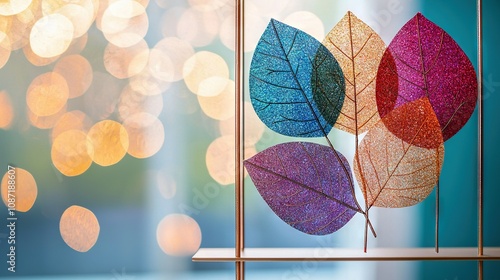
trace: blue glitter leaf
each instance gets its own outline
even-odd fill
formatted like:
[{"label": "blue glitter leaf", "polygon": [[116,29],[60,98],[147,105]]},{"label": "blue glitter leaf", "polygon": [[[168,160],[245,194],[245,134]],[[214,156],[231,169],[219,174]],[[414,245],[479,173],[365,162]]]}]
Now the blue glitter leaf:
[{"label": "blue glitter leaf", "polygon": [[[301,142],[290,142],[273,146],[244,161],[244,165],[261,196],[278,216],[289,225],[305,233],[316,235],[324,235],[332,233],[344,226],[352,218],[356,212],[361,212],[355,201],[348,176],[352,179],[348,162],[339,152],[335,152],[329,147],[315,143]],[[349,173],[345,171],[342,165],[346,167]],[[343,162],[339,162],[338,157]]]},{"label": "blue glitter leaf", "polygon": [[[278,21],[272,19],[258,42],[250,67],[249,85],[251,102],[259,118],[271,129],[280,134],[297,137],[326,137],[339,115],[343,104],[345,93],[345,83],[342,71],[338,63],[330,52],[318,41],[306,33]],[[328,100],[331,108],[320,110],[314,100]]]}]

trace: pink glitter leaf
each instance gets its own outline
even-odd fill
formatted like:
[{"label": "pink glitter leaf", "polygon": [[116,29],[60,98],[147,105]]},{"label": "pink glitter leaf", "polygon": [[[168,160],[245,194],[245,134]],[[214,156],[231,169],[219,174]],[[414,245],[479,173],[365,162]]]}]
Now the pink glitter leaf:
[{"label": "pink glitter leaf", "polygon": [[377,105],[382,118],[394,109],[407,103],[423,97],[427,97],[439,122],[442,131],[444,142],[456,134],[466,123],[474,111],[477,98],[477,81],[476,74],[471,62],[457,43],[441,28],[426,18],[419,13],[406,23],[396,35],[386,50],[378,70],[376,87],[377,95]]},{"label": "pink glitter leaf", "polygon": [[[324,235],[332,233],[344,226],[357,212],[361,212],[355,201],[349,179],[344,166],[350,170],[347,160],[338,152],[334,152],[330,147],[308,142],[292,142],[275,145],[265,150],[244,162],[246,168],[259,193],[275,213],[284,221],[291,226],[305,233],[316,235]],[[339,162],[338,157],[343,162]]]}]

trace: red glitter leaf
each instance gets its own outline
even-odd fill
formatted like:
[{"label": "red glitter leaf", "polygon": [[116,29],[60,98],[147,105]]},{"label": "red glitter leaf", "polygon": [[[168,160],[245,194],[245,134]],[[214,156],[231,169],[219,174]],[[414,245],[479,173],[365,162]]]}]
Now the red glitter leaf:
[{"label": "red glitter leaf", "polygon": [[402,105],[398,107],[385,116],[382,121],[390,132],[406,142],[419,147],[431,149],[437,148],[444,143],[440,125],[431,105],[428,98],[424,97]]},{"label": "red glitter leaf", "polygon": [[[377,95],[377,103],[379,114],[383,117],[396,108],[406,103],[422,98],[427,97],[439,122],[443,137],[445,141],[457,133],[466,123],[474,111],[477,98],[477,81],[476,74],[471,62],[457,43],[441,28],[426,18],[419,13],[406,23],[396,35],[386,50],[378,70],[376,87]],[[393,83],[397,81],[397,87]]]}]

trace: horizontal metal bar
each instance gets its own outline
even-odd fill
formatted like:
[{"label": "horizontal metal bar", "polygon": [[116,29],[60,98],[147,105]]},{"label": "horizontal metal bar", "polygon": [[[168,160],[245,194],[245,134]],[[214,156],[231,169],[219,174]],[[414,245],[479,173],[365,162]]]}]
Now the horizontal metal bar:
[{"label": "horizontal metal bar", "polygon": [[234,248],[202,248],[193,256],[192,260],[199,262],[288,262],[309,260],[318,261],[408,261],[431,260],[467,260],[471,261],[482,260],[500,260],[500,247],[485,247],[482,255],[478,255],[477,247],[451,248],[441,248],[437,254],[434,247],[426,248],[370,248],[366,254],[362,249],[356,248],[319,248],[245,248],[240,257],[236,257]]}]

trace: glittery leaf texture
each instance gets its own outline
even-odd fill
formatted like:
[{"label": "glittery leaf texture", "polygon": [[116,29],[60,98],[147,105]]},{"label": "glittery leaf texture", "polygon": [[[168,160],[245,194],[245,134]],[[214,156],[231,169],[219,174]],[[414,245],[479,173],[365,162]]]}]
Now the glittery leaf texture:
[{"label": "glittery leaf texture", "polygon": [[385,44],[378,34],[366,24],[355,16],[352,12],[348,12],[327,35],[323,43],[338,61],[342,69],[345,79],[346,88],[345,92],[346,96],[338,121],[333,125],[337,128],[355,135],[365,132],[378,122],[379,116],[376,104],[375,86],[376,78],[380,60],[386,48]]},{"label": "glittery leaf texture", "polygon": [[[373,206],[394,208],[411,206],[424,200],[431,192],[438,181],[441,168],[444,158],[444,145],[442,141],[434,148],[423,148],[413,144],[413,141],[419,141],[426,144],[427,139],[441,138],[441,131],[437,122],[433,115],[431,106],[427,99],[422,98],[399,107],[385,116],[387,122],[392,123],[400,121],[408,122],[409,126],[401,126],[399,131],[412,138],[407,142],[389,131],[383,122],[378,122],[376,126],[370,130],[360,143],[355,159],[354,168],[357,179],[367,203],[368,209]],[[413,117],[413,112],[420,112],[420,115]],[[428,146],[433,146],[438,143],[430,142]]]},{"label": "glittery leaf texture", "polygon": [[308,142],[291,142],[276,145],[266,149],[250,159],[245,161],[244,164],[260,194],[276,214],[289,225],[305,233],[316,235],[323,235],[335,232],[347,223],[358,210],[350,187],[350,181],[343,168],[350,166],[343,156],[338,157],[330,147]]},{"label": "glittery leaf texture", "polygon": [[[339,114],[343,103],[345,86],[341,69],[334,57],[321,43],[309,35],[299,30],[273,19],[269,24],[257,44],[250,68],[249,86],[251,102],[259,118],[271,129],[278,133],[289,136],[306,137],[324,137],[329,133]],[[313,95],[320,96],[319,99],[328,99],[330,105],[328,109],[321,112],[314,100]]]},{"label": "glittery leaf texture", "polygon": [[[444,141],[448,140],[462,128],[471,116],[475,108],[478,93],[477,88],[477,77],[471,62],[456,42],[441,28],[418,13],[401,28],[387,48],[383,57],[378,71],[377,82],[377,103],[379,112],[382,117],[394,109],[404,104],[423,97],[428,99],[439,122],[442,132]],[[387,128],[394,133],[398,130],[396,124]],[[404,139],[408,136],[395,134]]]},{"label": "glittery leaf texture", "polygon": [[[355,213],[365,215],[367,225],[374,231],[367,212],[373,207],[400,208],[414,205],[427,198],[438,182],[444,159],[444,142],[457,133],[466,123],[475,109],[477,94],[477,78],[471,62],[455,41],[442,29],[418,13],[401,28],[387,48],[375,32],[349,11],[328,34],[322,44],[301,31],[272,19],[257,45],[250,68],[250,98],[259,118],[270,128],[280,134],[297,137],[324,137],[328,146],[304,142],[288,142],[271,147],[244,161],[244,165],[260,194],[275,213],[292,227],[309,234],[327,234],[337,230],[348,222]],[[361,209],[357,200],[349,164],[342,154],[335,149],[328,135],[333,126],[356,135],[353,169],[365,201],[365,209]]]}]

